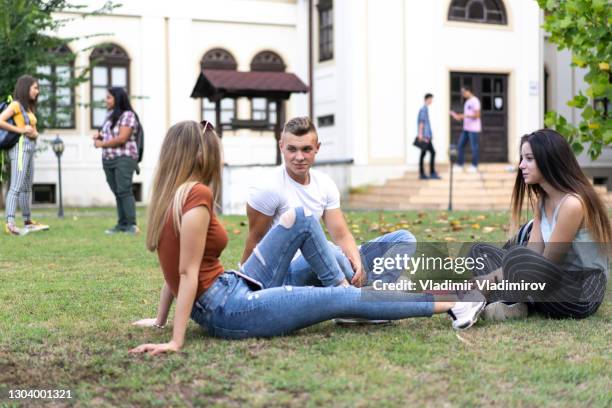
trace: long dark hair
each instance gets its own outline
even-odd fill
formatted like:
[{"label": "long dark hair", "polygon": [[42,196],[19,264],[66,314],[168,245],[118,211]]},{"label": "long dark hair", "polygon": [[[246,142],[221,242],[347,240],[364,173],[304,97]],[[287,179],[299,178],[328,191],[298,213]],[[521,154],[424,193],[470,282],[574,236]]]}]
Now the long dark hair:
[{"label": "long dark hair", "polygon": [[[530,144],[537,166],[545,181],[554,188],[565,193],[574,194],[578,196],[583,206],[586,226],[595,241],[601,243],[607,243],[611,241],[611,230],[606,208],[601,199],[583,172],[568,142],[556,131],[549,129],[542,129],[522,137],[520,146],[527,142]],[[541,217],[539,206],[547,196],[545,191],[539,184],[528,185],[524,182],[522,171],[519,167],[513,190],[511,207],[513,224],[517,226],[521,222],[520,217],[525,195],[536,216]]]},{"label": "long dark hair", "polygon": [[34,113],[36,110],[37,98],[33,100],[30,97],[30,89],[33,84],[38,83],[37,79],[29,75],[23,75],[17,79],[13,96],[14,100],[18,101],[24,108]]},{"label": "long dark hair", "polygon": [[111,125],[111,129],[115,126],[121,115],[126,111],[134,111],[132,107],[128,96],[126,92],[123,88],[117,87],[112,87],[107,90],[113,97],[115,102],[114,107],[112,113],[110,117]]}]

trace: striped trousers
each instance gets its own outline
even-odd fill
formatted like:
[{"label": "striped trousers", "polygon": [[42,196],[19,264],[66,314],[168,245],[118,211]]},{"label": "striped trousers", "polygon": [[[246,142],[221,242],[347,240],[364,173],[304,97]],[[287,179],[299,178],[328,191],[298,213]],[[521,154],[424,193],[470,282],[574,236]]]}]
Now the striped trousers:
[{"label": "striped trousers", "polygon": [[[574,271],[567,271],[538,253],[526,247],[518,245],[499,248],[489,244],[477,243],[471,248],[469,256],[475,258],[480,257],[484,259],[484,268],[472,270],[475,276],[482,276],[501,267],[504,281],[519,283],[523,282],[546,283],[546,292],[529,296],[529,305],[531,309],[550,317],[557,318],[584,318],[594,314],[602,302],[605,294],[607,280],[603,270]],[[498,300],[507,301],[520,301],[525,302],[525,292],[519,294],[512,292],[496,291],[491,293],[490,301]]]},{"label": "striped trousers", "polygon": [[[24,137],[22,151],[20,156],[19,142],[9,150],[9,157],[11,164],[11,178],[10,187],[6,199],[6,219],[8,223],[15,224],[15,216],[18,204],[22,211],[24,221],[29,221],[31,217],[30,207],[34,169],[34,157],[36,146],[36,142]],[[21,171],[19,167],[21,155]]]}]

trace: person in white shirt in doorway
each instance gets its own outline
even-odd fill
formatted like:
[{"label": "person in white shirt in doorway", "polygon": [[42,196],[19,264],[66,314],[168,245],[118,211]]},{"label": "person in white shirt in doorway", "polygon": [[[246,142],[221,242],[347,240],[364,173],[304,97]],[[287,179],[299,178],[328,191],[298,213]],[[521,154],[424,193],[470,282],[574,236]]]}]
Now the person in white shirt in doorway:
[{"label": "person in white shirt in doorway", "polygon": [[[241,261],[242,264],[254,251],[257,256],[257,245],[269,230],[278,223],[281,215],[292,207],[303,207],[305,211],[323,220],[333,242],[329,242],[339,266],[345,274],[348,282],[357,287],[371,285],[374,280],[386,282],[397,281],[402,270],[389,270],[380,275],[372,273],[375,258],[406,254],[410,256],[416,251],[416,238],[407,230],[398,230],[381,236],[358,247],[349,229],[340,206],[340,193],[334,181],[326,174],[312,168],[321,145],[314,125],[308,117],[297,117],[290,120],[285,124],[279,145],[285,163],[275,170],[274,176],[250,187],[246,208],[249,225],[249,231]],[[284,284],[295,286],[323,286],[305,258],[298,252],[292,262]],[[356,319],[337,319],[339,323],[360,323],[365,321]],[[372,323],[379,323],[383,321],[368,321]]]}]

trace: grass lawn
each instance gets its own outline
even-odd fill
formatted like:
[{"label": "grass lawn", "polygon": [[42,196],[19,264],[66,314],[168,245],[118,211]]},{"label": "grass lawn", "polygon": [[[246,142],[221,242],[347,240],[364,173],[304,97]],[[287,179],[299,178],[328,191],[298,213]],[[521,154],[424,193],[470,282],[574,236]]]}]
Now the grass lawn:
[{"label": "grass lawn", "polygon": [[[282,338],[227,341],[211,338],[194,323],[189,324],[185,348],[178,354],[161,357],[129,356],[126,350],[143,342],[169,341],[172,330],[142,329],[129,326],[133,320],[154,316],[162,278],[155,255],[144,250],[144,236],[105,236],[103,230],[113,225],[114,213],[112,209],[73,209],[62,222],[49,210],[37,211],[38,219],[51,224],[51,231],[20,237],[0,236],[0,406],[16,404],[7,391],[18,389],[71,389],[73,399],[45,401],[55,406],[318,406],[611,406],[612,309],[609,297],[595,315],[585,320],[550,320],[535,316],[522,320],[495,324],[481,321],[473,328],[457,336],[446,316],[405,320],[381,327],[339,327],[328,321]],[[408,228],[422,241],[503,241],[507,213],[465,212],[389,213],[348,213],[351,229],[360,241],[398,227]],[[241,254],[247,228],[244,217],[222,217],[230,236],[229,248],[223,253],[223,263],[228,269],[234,267]],[[26,400],[23,405],[40,405],[44,401]]]}]

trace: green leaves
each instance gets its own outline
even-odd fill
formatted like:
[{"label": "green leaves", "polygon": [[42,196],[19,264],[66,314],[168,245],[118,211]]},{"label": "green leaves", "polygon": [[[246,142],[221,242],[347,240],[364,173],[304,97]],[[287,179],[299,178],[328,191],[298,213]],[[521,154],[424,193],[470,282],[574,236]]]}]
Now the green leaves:
[{"label": "green leaves", "polygon": [[565,118],[555,112],[547,112],[545,119],[545,125],[556,130],[566,138],[575,152],[579,154],[587,148],[591,158],[595,159],[601,154],[602,148],[612,145],[612,122],[609,111],[612,98],[612,78],[610,70],[612,59],[612,7],[608,0],[537,0],[540,7],[547,12],[543,27],[550,35],[549,40],[556,44],[559,50],[568,48],[572,53],[572,65],[586,69],[584,80],[587,84],[585,91],[576,95],[566,104],[581,111],[581,121],[576,125],[567,122]]}]

